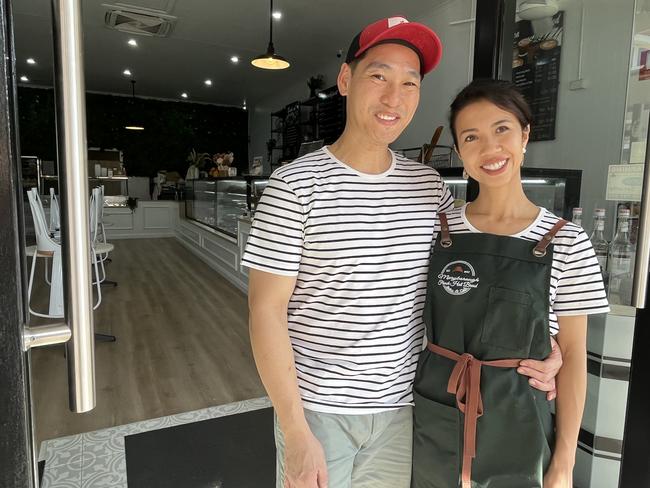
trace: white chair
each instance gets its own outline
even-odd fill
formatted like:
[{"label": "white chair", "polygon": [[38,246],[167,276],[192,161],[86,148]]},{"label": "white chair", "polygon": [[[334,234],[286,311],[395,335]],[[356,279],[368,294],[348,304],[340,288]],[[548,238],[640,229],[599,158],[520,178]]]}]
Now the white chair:
[{"label": "white chair", "polygon": [[[63,281],[61,255],[61,243],[52,236],[46,223],[46,216],[37,189],[33,188],[27,192],[35,228],[37,245],[26,248],[27,255],[32,257],[32,261],[28,286],[28,307],[31,314],[39,317],[50,318],[63,318],[64,314]],[[49,308],[47,313],[37,312],[31,308],[31,297],[33,286],[36,262],[38,257],[52,258],[52,271],[50,284]],[[98,308],[101,303],[101,290],[99,278],[99,269],[97,256],[93,249],[91,260],[94,268],[96,289],[98,297],[93,309]]]},{"label": "white chair", "polygon": [[54,188],[50,188],[50,206],[49,225],[49,229],[52,234],[56,234],[60,229],[60,212],[58,199],[55,193]]},{"label": "white chair", "polygon": [[114,244],[107,243],[102,221],[103,211],[103,187],[97,187],[92,190],[90,201],[90,222],[91,242],[94,258],[98,263],[101,270],[101,276],[97,276],[97,282],[117,286],[116,282],[106,280],[106,273],[104,263],[108,257],[108,253],[114,250]]}]

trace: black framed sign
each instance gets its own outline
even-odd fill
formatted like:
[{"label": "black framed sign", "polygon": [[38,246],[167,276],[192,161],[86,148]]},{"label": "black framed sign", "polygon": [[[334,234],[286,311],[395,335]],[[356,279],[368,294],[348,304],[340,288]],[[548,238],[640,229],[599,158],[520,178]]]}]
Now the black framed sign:
[{"label": "black framed sign", "polygon": [[564,12],[560,11],[552,17],[534,20],[519,20],[516,24],[513,47],[512,80],[517,87],[521,90],[531,106],[534,121],[530,137],[530,141],[554,140],[558,97],[561,46],[562,46]]}]

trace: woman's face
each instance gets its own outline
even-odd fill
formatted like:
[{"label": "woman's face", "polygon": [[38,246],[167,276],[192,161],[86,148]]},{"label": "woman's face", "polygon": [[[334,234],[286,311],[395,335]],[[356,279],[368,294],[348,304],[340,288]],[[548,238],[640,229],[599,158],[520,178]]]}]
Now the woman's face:
[{"label": "woman's face", "polygon": [[522,129],[521,125],[515,116],[511,113],[486,100],[481,100],[468,105],[458,113],[455,123],[455,127],[458,143],[457,150],[467,173],[482,186],[497,187],[512,184],[520,184],[520,169],[523,159],[523,151],[528,141],[529,128]]}]

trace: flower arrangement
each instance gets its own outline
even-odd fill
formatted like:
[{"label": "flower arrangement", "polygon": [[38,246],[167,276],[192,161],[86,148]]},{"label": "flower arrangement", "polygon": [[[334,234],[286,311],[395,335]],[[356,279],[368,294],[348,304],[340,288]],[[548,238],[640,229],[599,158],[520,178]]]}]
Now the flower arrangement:
[{"label": "flower arrangement", "polygon": [[234,155],[231,151],[227,153],[217,153],[212,156],[212,161],[213,167],[209,170],[208,174],[213,177],[222,176],[229,176],[230,172],[230,168],[234,161]]}]

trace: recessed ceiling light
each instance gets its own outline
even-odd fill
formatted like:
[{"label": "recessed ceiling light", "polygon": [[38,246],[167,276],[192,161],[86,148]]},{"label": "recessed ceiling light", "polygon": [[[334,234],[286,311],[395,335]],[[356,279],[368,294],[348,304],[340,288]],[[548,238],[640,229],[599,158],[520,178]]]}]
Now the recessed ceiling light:
[{"label": "recessed ceiling light", "polygon": [[23,82],[28,82],[29,80],[27,76],[24,75],[20,77],[20,80]]},{"label": "recessed ceiling light", "polygon": [[238,63],[239,61],[239,57],[237,56],[232,56],[230,59],[232,63]]},{"label": "recessed ceiling light", "polygon": [[127,76],[131,76],[132,74],[130,70],[129,69],[125,69],[123,72],[123,75]]},{"label": "recessed ceiling light", "polygon": [[128,41],[128,45],[135,47],[137,47],[137,45],[138,45],[136,40],[134,39],[129,39]]},{"label": "recessed ceiling light", "polygon": [[212,86],[212,80],[208,79],[207,78],[204,82],[205,85],[208,86]]},{"label": "recessed ceiling light", "polygon": [[29,58],[26,60],[27,64],[34,65],[36,64],[36,62],[34,58]]},{"label": "recessed ceiling light", "polygon": [[186,92],[182,92],[184,93],[181,93],[181,97],[186,99],[187,97],[188,99],[188,94]]},{"label": "recessed ceiling light", "polygon": [[282,17],[282,13],[279,11],[275,11],[272,13],[272,17],[277,20],[280,20]]}]

